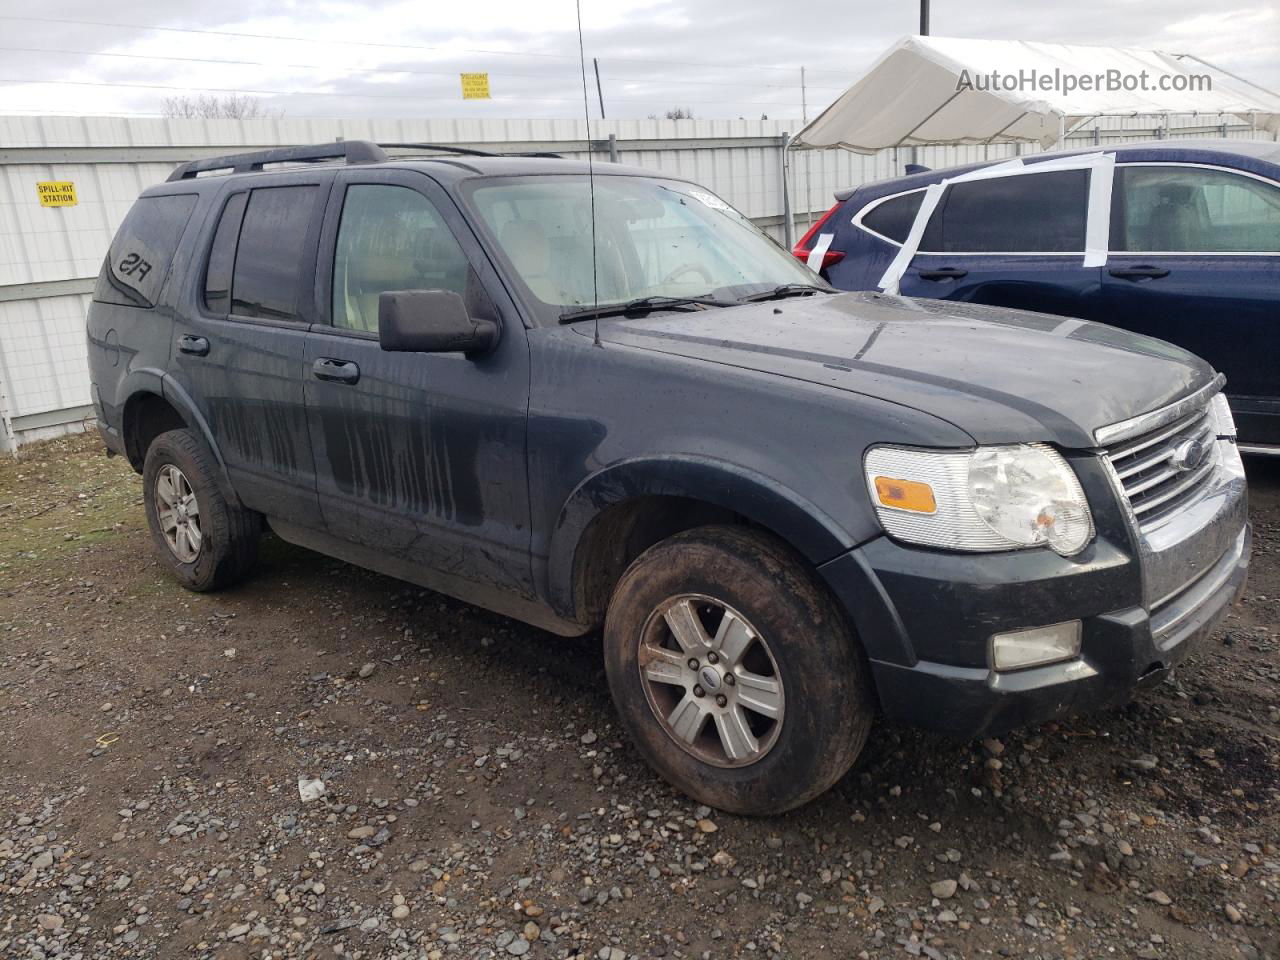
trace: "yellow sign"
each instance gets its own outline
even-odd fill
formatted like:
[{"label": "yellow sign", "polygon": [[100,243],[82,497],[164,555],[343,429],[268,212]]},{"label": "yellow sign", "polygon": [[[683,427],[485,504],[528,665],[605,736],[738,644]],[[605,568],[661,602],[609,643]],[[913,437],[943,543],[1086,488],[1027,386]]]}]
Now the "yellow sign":
[{"label": "yellow sign", "polygon": [[42,181],[37,183],[37,191],[40,204],[47,207],[59,207],[74,206],[78,204],[74,182],[68,181]]},{"label": "yellow sign", "polygon": [[490,99],[489,82],[489,76],[487,72],[481,73],[461,73],[462,99]]}]

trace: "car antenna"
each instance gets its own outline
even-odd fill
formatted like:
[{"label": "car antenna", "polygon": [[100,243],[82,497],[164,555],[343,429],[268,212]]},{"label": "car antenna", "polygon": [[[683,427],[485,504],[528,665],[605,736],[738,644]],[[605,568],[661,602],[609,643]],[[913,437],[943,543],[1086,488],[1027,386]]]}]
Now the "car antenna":
[{"label": "car antenna", "polygon": [[[594,194],[594,183],[589,98],[586,76],[581,13],[581,0],[575,0],[579,44],[581,76],[587,137],[587,158],[589,182],[591,229],[591,247],[593,302],[593,309],[599,306],[597,266],[596,229]],[[593,346],[602,347],[599,332],[599,316],[597,311],[594,320]]]}]

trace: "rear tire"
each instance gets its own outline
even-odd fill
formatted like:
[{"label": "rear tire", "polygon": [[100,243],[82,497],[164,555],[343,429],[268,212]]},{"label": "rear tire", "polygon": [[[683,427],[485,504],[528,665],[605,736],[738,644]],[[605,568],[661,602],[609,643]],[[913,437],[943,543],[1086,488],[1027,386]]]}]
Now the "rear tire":
[{"label": "rear tire", "polygon": [[231,586],[246,577],[255,564],[261,529],[261,516],[226,498],[221,490],[211,452],[192,430],[180,429],[159,434],[147,450],[143,471],[144,501],[149,528],[160,559],[183,586],[199,593]]},{"label": "rear tire", "polygon": [[861,649],[833,598],[799,556],[774,537],[730,526],[707,526],[673,536],[645,551],[624,573],[614,593],[605,623],[605,664],[612,694],[622,721],[641,752],[658,773],[688,796],[730,813],[762,815],[796,808],[826,790],[848,771],[863,748],[872,723],[874,702]]}]

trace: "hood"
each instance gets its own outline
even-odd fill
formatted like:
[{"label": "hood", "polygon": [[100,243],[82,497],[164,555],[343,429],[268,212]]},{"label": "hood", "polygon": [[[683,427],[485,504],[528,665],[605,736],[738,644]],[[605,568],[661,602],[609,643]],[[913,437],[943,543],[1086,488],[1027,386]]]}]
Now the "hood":
[{"label": "hood", "polygon": [[[671,313],[647,318],[601,321],[600,336],[605,342],[761,372],[870,396],[920,410],[958,426],[980,443],[1049,442],[1072,448],[1094,447],[1093,430],[1162,407],[1211,382],[1215,373],[1203,360],[1171,344],[1097,323],[1003,308],[864,292],[799,298],[690,313]],[[590,336],[590,324],[580,324],[577,332]]]}]

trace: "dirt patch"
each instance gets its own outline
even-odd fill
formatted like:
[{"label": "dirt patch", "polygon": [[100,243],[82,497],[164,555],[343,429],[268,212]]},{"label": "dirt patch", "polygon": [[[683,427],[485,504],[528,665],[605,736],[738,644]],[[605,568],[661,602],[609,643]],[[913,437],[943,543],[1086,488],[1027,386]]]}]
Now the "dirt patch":
[{"label": "dirt patch", "polygon": [[[182,591],[152,558],[136,476],[85,436],[38,446],[0,469],[0,957],[632,957],[1269,957],[1280,956],[1280,697],[1280,464],[1250,462],[1255,558],[1246,600],[1171,680],[1121,710],[1020,732],[999,742],[963,743],[880,723],[856,768],[828,795],[785,817],[750,821],[699,808],[661,784],[620,737],[607,695],[598,638],[573,642],[268,539],[257,576],[240,588],[208,597]],[[324,779],[327,796],[302,804],[298,777]]]}]

